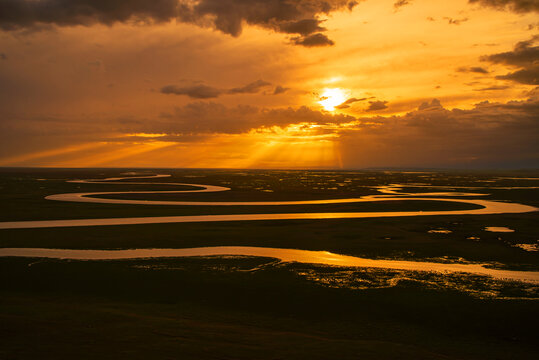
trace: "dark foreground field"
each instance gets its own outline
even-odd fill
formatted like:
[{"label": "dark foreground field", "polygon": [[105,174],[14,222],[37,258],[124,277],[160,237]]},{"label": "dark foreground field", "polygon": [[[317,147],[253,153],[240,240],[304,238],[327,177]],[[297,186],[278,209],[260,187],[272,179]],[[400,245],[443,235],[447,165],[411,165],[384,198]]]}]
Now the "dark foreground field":
[{"label": "dark foreground field", "polygon": [[[370,269],[329,267],[295,263],[279,263],[274,259],[247,257],[222,257],[104,261],[73,261],[0,257],[0,359],[107,359],[536,359],[539,355],[536,331],[539,312],[537,286],[460,274],[440,274]],[[538,252],[524,251],[516,245],[537,243],[537,213],[524,214],[370,219],[147,225],[77,228],[0,230],[0,247],[35,247],[84,249],[169,248],[228,245],[239,245],[317,250],[375,258],[456,262],[485,262],[500,268],[539,270]],[[538,181],[506,179],[512,177],[538,177],[528,173],[437,173],[432,175],[373,172],[354,173],[312,172],[219,172],[187,170],[174,172],[170,181],[230,186],[233,192],[221,195],[222,201],[252,199],[277,200],[295,198],[313,199],[357,196],[376,193],[372,186],[392,184],[428,182],[433,185],[478,186],[496,185],[506,187],[537,185]],[[168,207],[121,206],[106,204],[63,203],[43,200],[46,195],[64,192],[125,190],[125,186],[98,184],[65,184],[67,179],[117,176],[122,170],[18,170],[1,171],[2,221],[67,218],[176,215],[200,213],[203,209]],[[489,189],[487,199],[506,200],[538,206],[537,189]],[[389,203],[387,208],[349,207],[335,211],[371,211],[428,210],[443,203]],[[484,231],[485,226],[508,226],[515,233],[492,233]],[[229,209],[219,211],[269,211],[268,206],[257,209]],[[315,206],[294,211],[327,211]],[[132,185],[138,189],[156,190],[155,186]],[[451,230],[449,234],[427,232],[434,229]]]},{"label": "dark foreground field", "polygon": [[[274,266],[271,259],[249,258],[199,258],[191,259],[103,262],[43,261],[32,259],[2,259],[2,294],[0,322],[1,358],[47,358],[51,359],[104,358],[280,359],[351,359],[355,358],[448,359],[532,359],[537,355],[536,322],[539,315],[537,304],[534,300],[479,299],[457,290],[427,287],[424,283],[403,276],[393,287],[353,289],[343,287],[332,288],[306,279],[304,274],[313,268],[305,265]],[[505,295],[523,295],[508,285]],[[370,274],[357,274],[367,282]],[[314,268],[314,272],[324,274],[324,268]]]}]

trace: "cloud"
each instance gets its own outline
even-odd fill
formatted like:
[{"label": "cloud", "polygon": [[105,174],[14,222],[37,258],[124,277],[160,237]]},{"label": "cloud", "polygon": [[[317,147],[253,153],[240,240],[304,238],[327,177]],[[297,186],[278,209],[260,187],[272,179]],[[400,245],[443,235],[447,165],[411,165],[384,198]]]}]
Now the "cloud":
[{"label": "cloud", "polygon": [[388,108],[387,103],[389,102],[385,101],[369,101],[369,107],[365,110],[369,112],[376,111],[386,109]]},{"label": "cloud", "polygon": [[[249,132],[258,132],[263,137],[256,137],[255,146],[266,134],[279,142],[281,135],[285,144],[292,146],[296,140],[300,143],[313,141],[311,136],[324,136],[335,144],[345,168],[380,167],[471,167],[502,167],[519,168],[539,166],[539,145],[537,141],[539,134],[539,92],[538,88],[530,92],[527,100],[502,103],[480,102],[470,109],[446,109],[437,98],[421,104],[414,110],[400,116],[384,116],[374,115],[359,117],[318,111],[307,107],[270,109],[246,105],[228,106],[212,102],[196,102],[176,108],[174,112],[157,118],[144,119],[124,118],[113,119],[95,118],[90,123],[86,118],[82,120],[46,118],[25,119],[18,117],[5,117],[5,121],[0,122],[0,143],[9,145],[12,150],[22,143],[33,145],[32,138],[41,146],[58,147],[60,142],[73,141],[85,142],[94,140],[143,143],[157,141],[187,143],[191,146],[206,149],[208,145],[222,144],[223,139],[233,143],[241,138],[249,144]],[[309,138],[302,137],[304,132],[288,133],[282,130],[292,124],[301,124]],[[211,148],[225,159],[230,157],[229,148],[223,148],[219,145]],[[141,133],[161,135],[150,138],[136,135]],[[233,150],[244,151],[243,145],[237,145]],[[246,157],[252,154],[245,149]]]},{"label": "cloud", "polygon": [[537,35],[528,40],[519,42],[515,46],[513,51],[503,52],[501,53],[483,56],[479,59],[497,64],[503,64],[513,66],[527,66],[539,62],[539,46],[533,46],[535,42],[539,41],[539,35]]},{"label": "cloud", "polygon": [[[421,104],[414,110],[404,115],[387,117],[374,115],[361,117],[323,112],[306,107],[269,109],[243,105],[231,107],[211,102],[196,102],[176,109],[174,113],[144,129],[147,132],[166,134],[171,140],[175,135],[180,142],[187,136],[209,136],[242,134],[263,129],[271,132],[274,127],[284,128],[293,124],[316,124],[315,128],[307,126],[310,135],[330,135],[339,145],[345,167],[394,166],[451,167],[522,167],[539,166],[539,145],[536,140],[539,135],[539,91],[532,91],[528,100],[503,103],[480,102],[470,109],[446,109],[437,98]],[[136,127],[131,133],[141,132]]]},{"label": "cloud", "polygon": [[291,89],[289,88],[287,88],[280,85],[277,85],[274,90],[273,95],[278,95],[284,93],[289,90]]},{"label": "cloud", "polygon": [[492,86],[478,89],[474,89],[474,91],[492,91],[505,90],[511,88],[511,86],[504,85],[501,85],[497,86]]},{"label": "cloud", "polygon": [[337,109],[345,109],[350,107],[350,104],[357,102],[364,101],[370,98],[350,98],[341,104],[337,106],[334,107]]},{"label": "cloud", "polygon": [[530,85],[539,85],[539,46],[533,46],[539,39],[539,35],[535,35],[531,39],[517,43],[512,51],[483,56],[479,60],[490,62],[496,64],[501,64],[521,68],[511,73],[495,77],[498,79],[514,81],[520,83]]},{"label": "cloud", "polygon": [[327,114],[307,107],[274,109],[267,109],[246,105],[240,105],[233,107],[228,107],[222,104],[211,102],[194,102],[182,107],[176,108],[175,113],[165,117],[151,128],[151,132],[158,133],[193,134],[238,134],[245,133],[253,129],[276,126],[285,127],[292,124],[305,123],[322,124],[336,124],[354,121],[354,117],[341,114]]},{"label": "cloud", "polygon": [[411,4],[412,1],[410,0],[397,0],[393,5],[395,10],[399,10],[402,7]]},{"label": "cloud", "polygon": [[459,72],[468,72],[484,74],[488,74],[489,72],[488,70],[482,67],[461,67],[457,68],[458,73]]},{"label": "cloud", "polygon": [[184,95],[192,98],[199,99],[205,99],[216,98],[222,94],[223,94],[223,90],[208,86],[204,85],[198,85],[182,87],[177,86],[173,85],[168,85],[161,88],[161,93],[165,94]]},{"label": "cloud", "polygon": [[207,135],[187,134],[188,135],[182,134],[156,134],[150,137],[137,135],[129,135],[117,137],[107,137],[106,140],[107,142],[128,143],[146,143],[149,141],[170,142],[191,144],[198,142],[203,142],[211,137]]},{"label": "cloud", "polygon": [[87,25],[98,23],[110,25],[117,22],[125,22],[130,20],[162,22],[171,20],[177,16],[178,8],[178,0],[157,0],[149,1],[127,0],[122,1],[118,0],[100,1],[88,0],[43,0],[39,1],[29,0],[0,0],[0,28],[7,30],[26,28],[47,24],[52,24],[60,26]]},{"label": "cloud", "polygon": [[387,166],[454,167],[510,167],[514,168],[539,166],[539,145],[536,140],[539,135],[539,126],[537,114],[539,113],[539,97],[534,97],[524,101],[511,101],[507,103],[498,103],[482,102],[467,110],[459,109],[447,110],[437,99],[421,104],[417,109],[402,116],[358,118],[357,127],[344,127],[340,132],[339,141],[344,163],[350,167]]},{"label": "cloud", "polygon": [[233,36],[239,36],[242,31],[243,24],[255,25],[272,29],[279,32],[301,35],[292,43],[307,46],[333,45],[329,40],[322,42],[320,36],[312,36],[326,29],[320,26],[321,22],[318,15],[345,9],[351,10],[357,3],[357,1],[341,0],[298,0],[294,1],[284,0],[201,0],[197,1],[183,0],[180,6],[180,19],[189,22],[198,23],[202,20],[210,21],[216,29]]},{"label": "cloud", "polygon": [[439,100],[437,99],[432,99],[430,103],[428,102],[423,102],[423,103],[419,105],[418,109],[419,111],[428,110],[435,110],[443,108]]},{"label": "cloud", "polygon": [[346,9],[351,10],[359,2],[346,0],[229,0],[154,0],[150,1],[132,0],[39,0],[0,0],[0,29],[9,30],[36,28],[45,25],[67,26],[101,24],[111,25],[118,22],[137,22],[156,23],[174,20],[204,26],[209,26],[222,32],[237,37],[242,33],[244,24],[258,26],[282,33],[299,35],[292,43],[305,46],[321,46],[334,44],[321,32],[326,30],[321,25],[320,15],[326,15],[332,12]]},{"label": "cloud", "polygon": [[0,60],[7,60],[7,55],[4,53],[0,53]]},{"label": "cloud", "polygon": [[258,80],[244,86],[228,89],[221,89],[201,84],[186,86],[167,85],[161,88],[160,92],[164,94],[183,95],[196,99],[207,99],[216,98],[224,94],[251,94],[258,93],[263,88],[272,85],[268,81]]},{"label": "cloud", "polygon": [[501,75],[496,77],[498,79],[515,81],[516,82],[529,85],[539,85],[539,64],[533,66],[510,73],[505,75]]},{"label": "cloud", "polygon": [[501,45],[497,43],[474,43],[476,44],[471,45],[475,47],[480,46],[484,46],[491,47]]},{"label": "cloud", "polygon": [[494,8],[500,10],[508,10],[519,13],[532,12],[539,12],[539,2],[536,0],[469,0],[469,3],[474,4],[478,4],[482,6]]},{"label": "cloud", "polygon": [[305,19],[286,23],[279,25],[279,29],[281,32],[295,34],[299,34],[303,36],[307,36],[316,32],[325,31],[326,29],[320,26],[320,21],[316,19]]},{"label": "cloud", "polygon": [[325,34],[320,33],[316,33],[311,35],[299,37],[292,37],[291,39],[293,43],[297,45],[301,45],[307,47],[311,47],[330,46],[334,45],[334,42],[328,38]]},{"label": "cloud", "polygon": [[456,19],[455,19],[448,17],[444,17],[444,19],[448,21],[448,24],[453,25],[459,25],[464,22],[468,21],[468,18]]},{"label": "cloud", "polygon": [[249,94],[258,93],[262,88],[272,85],[269,82],[261,80],[257,80],[244,86],[230,89],[226,92],[229,94]]}]

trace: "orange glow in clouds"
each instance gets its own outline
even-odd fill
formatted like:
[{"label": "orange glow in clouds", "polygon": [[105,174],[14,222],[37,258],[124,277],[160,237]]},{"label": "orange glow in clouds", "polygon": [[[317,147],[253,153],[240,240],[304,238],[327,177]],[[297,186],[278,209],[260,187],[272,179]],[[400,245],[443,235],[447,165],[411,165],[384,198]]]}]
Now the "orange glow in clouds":
[{"label": "orange glow in clouds", "polygon": [[[536,123],[537,89],[538,9],[531,0],[483,1],[462,0],[366,1],[274,1],[287,5],[279,9],[280,17],[263,1],[227,1],[227,7],[213,6],[178,17],[178,4],[211,4],[219,1],[144,2],[144,6],[104,6],[97,2],[64,2],[16,0],[11,15],[0,20],[0,166],[91,167],[295,168],[430,167],[511,166],[537,167]],[[50,4],[53,17],[41,11],[42,3]]]}]

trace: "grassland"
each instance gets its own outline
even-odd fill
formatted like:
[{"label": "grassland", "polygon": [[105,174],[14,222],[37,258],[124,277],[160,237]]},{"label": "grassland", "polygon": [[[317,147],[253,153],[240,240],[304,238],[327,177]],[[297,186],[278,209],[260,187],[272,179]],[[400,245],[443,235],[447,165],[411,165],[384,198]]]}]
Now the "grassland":
[{"label": "grassland", "polygon": [[[126,358],[187,359],[382,359],[533,359],[539,355],[535,331],[539,311],[537,287],[517,283],[493,281],[483,277],[329,267],[278,263],[273,259],[242,257],[215,257],[207,258],[110,261],[73,261],[15,258],[0,258],[0,359]],[[169,248],[227,245],[238,245],[322,250],[374,258],[467,262],[471,261],[490,262],[493,266],[516,269],[539,269],[538,252],[527,252],[514,245],[524,243],[534,244],[538,238],[536,213],[521,214],[342,220],[267,221],[227,223],[144,225],[78,228],[0,230],[0,247],[40,247],[86,249]],[[363,204],[273,207],[223,208],[66,203],[42,200],[45,195],[67,192],[124,191],[125,185],[65,183],[66,179],[115,177],[126,170],[72,170],[5,169],[0,172],[2,205],[1,221],[101,217],[148,216],[256,212],[449,210],[468,206],[433,202],[402,202]],[[431,173],[255,171],[161,170],[152,173],[171,173],[170,182],[198,183],[232,187],[230,193],[182,195],[181,199],[222,201],[318,199],[360,196],[377,193],[372,187],[394,183],[428,183],[432,185],[515,187],[536,185],[532,180],[499,179],[517,177],[537,177],[537,173]],[[490,194],[486,199],[507,200],[538,206],[537,189],[473,189]],[[167,185],[127,185],[129,190],[177,190]],[[484,231],[485,226],[508,226],[515,233],[492,233]],[[428,233],[433,229],[451,230],[448,234]],[[429,189],[404,189],[421,192]]]}]

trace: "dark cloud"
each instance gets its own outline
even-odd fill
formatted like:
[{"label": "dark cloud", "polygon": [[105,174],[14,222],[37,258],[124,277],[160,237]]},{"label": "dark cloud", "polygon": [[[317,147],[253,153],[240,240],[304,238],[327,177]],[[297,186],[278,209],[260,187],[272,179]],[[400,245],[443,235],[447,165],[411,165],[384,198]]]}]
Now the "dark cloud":
[{"label": "dark cloud", "polygon": [[505,52],[480,57],[481,61],[486,61],[497,64],[501,64],[521,68],[511,73],[495,77],[498,79],[509,80],[524,84],[533,85],[539,85],[539,46],[533,46],[539,39],[539,34],[530,39],[516,44],[513,51]]},{"label": "dark cloud", "polygon": [[382,166],[461,167],[539,167],[539,145],[536,140],[539,135],[539,98],[535,97],[524,101],[511,101],[507,103],[480,103],[470,110],[457,109],[449,110],[444,108],[438,100],[422,104],[418,109],[403,116],[359,118],[357,128],[348,127],[340,133],[340,145],[344,163],[351,167]]},{"label": "dark cloud", "polygon": [[352,0],[354,1],[349,1],[347,7],[350,11],[353,10],[354,7],[359,4],[359,1]]},{"label": "dark cloud", "polygon": [[488,74],[489,72],[488,70],[482,67],[461,67],[457,68],[458,73],[459,72],[468,72],[484,74]]},{"label": "dark cloud", "polygon": [[341,104],[337,106],[334,107],[337,109],[345,109],[350,107],[350,104],[357,102],[364,101],[370,98],[350,98]]},{"label": "dark cloud", "polygon": [[536,0],[469,0],[469,3],[476,4],[483,6],[495,8],[501,10],[507,9],[518,13],[533,12],[539,12],[539,2]]},{"label": "dark cloud", "polygon": [[394,8],[395,10],[399,10],[402,7],[411,4],[412,1],[410,0],[399,0],[394,3]]},{"label": "dark cloud", "polygon": [[537,35],[528,40],[519,42],[515,46],[513,51],[503,52],[501,53],[483,56],[481,58],[482,61],[487,61],[492,63],[509,65],[512,66],[526,66],[536,64],[539,60],[539,46],[533,46],[535,42],[539,41],[539,35]]},{"label": "dark cloud", "polygon": [[356,5],[358,1],[340,0],[298,0],[294,1],[284,0],[200,0],[194,2],[190,0],[180,0],[180,19],[187,22],[200,23],[201,20],[210,21],[216,29],[233,36],[239,36],[242,31],[243,24],[255,25],[273,29],[274,31],[300,35],[293,43],[306,46],[313,46],[332,45],[328,38],[324,43],[320,37],[314,35],[326,29],[320,26],[321,21],[319,15],[347,8],[351,10]]},{"label": "dark cloud", "polygon": [[539,99],[539,87],[535,87],[535,88],[527,92],[526,96],[532,99]]},{"label": "dark cloud", "polygon": [[475,89],[473,90],[476,91],[492,91],[505,90],[511,88],[510,86],[504,85],[500,85],[498,86],[492,86],[483,88]]},{"label": "dark cloud", "polygon": [[36,25],[51,24],[60,26],[89,25],[100,23],[109,25],[119,22],[125,22],[130,20],[163,22],[171,20],[177,16],[178,0],[155,0],[151,1],[129,0],[120,1],[116,0],[42,0],[38,1],[32,0],[0,0],[0,29],[9,30],[32,27]]},{"label": "dark cloud", "polygon": [[385,101],[369,101],[369,107],[365,110],[370,112],[375,111],[386,109],[388,108],[387,103],[389,102]]},{"label": "dark cloud", "polygon": [[262,128],[269,129],[275,126],[284,127],[293,124],[309,123],[319,125],[320,135],[333,134],[338,142],[345,166],[350,167],[385,166],[433,166],[437,167],[452,166],[495,166],[522,167],[539,166],[539,145],[536,141],[539,135],[539,91],[532,91],[528,100],[503,103],[492,103],[487,101],[477,104],[471,109],[446,109],[437,98],[421,104],[417,109],[400,116],[375,116],[357,117],[314,110],[306,107],[275,109],[270,110],[251,106],[238,106],[232,107],[210,102],[197,102],[176,109],[175,113],[143,129],[137,128],[131,129],[130,133],[145,132],[160,133],[177,136],[179,141],[186,136],[204,136],[214,134],[239,134]]},{"label": "dark cloud", "polygon": [[160,135],[154,136],[150,138],[142,136],[134,135],[130,135],[118,137],[108,137],[103,140],[108,142],[129,143],[138,143],[157,142],[155,141],[164,142],[169,142],[184,143],[189,144],[203,141],[209,138],[209,135],[186,134],[169,134],[164,135]]},{"label": "dark cloud", "polygon": [[268,81],[258,80],[244,86],[228,89],[221,89],[201,84],[185,86],[168,85],[161,88],[160,92],[164,94],[184,95],[196,99],[205,99],[216,98],[224,94],[254,94],[260,92],[263,88],[272,85]]},{"label": "dark cloud", "polygon": [[297,45],[301,45],[307,47],[311,47],[330,46],[334,45],[334,42],[328,38],[325,34],[320,33],[316,33],[311,35],[299,37],[295,37],[291,38],[292,42]]},{"label": "dark cloud", "polygon": [[453,25],[459,25],[464,22],[468,21],[468,18],[456,19],[455,19],[448,17],[444,17],[444,19],[448,21],[448,24]]},{"label": "dark cloud", "polygon": [[472,45],[475,47],[480,46],[484,46],[491,47],[501,45],[497,43],[476,43]]},{"label": "dark cloud", "polygon": [[121,118],[116,120],[95,118],[76,121],[72,119],[4,117],[4,121],[0,123],[0,142],[6,150],[15,148],[22,143],[34,144],[30,139],[40,142],[41,146],[58,146],[59,139],[64,142],[68,139],[80,142],[91,140],[112,138],[120,142],[147,142],[153,139],[136,136],[117,136],[113,134],[132,134],[143,133],[164,134],[152,140],[176,142],[206,142],[210,143],[221,136],[240,134],[263,129],[270,132],[274,126],[285,127],[292,124],[317,124],[317,128],[307,127],[312,135],[330,135],[338,147],[345,168],[374,167],[514,167],[539,167],[539,88],[530,92],[528,100],[503,103],[482,102],[469,109],[445,109],[437,99],[421,104],[417,109],[400,116],[371,116],[357,117],[314,110],[306,107],[273,109],[267,109],[243,105],[230,107],[212,102],[196,102],[178,108],[172,113],[150,119]]},{"label": "dark cloud", "polygon": [[258,93],[262,88],[272,85],[269,82],[261,80],[257,80],[244,86],[230,89],[226,93],[233,94],[249,94]]},{"label": "dark cloud", "polygon": [[423,102],[423,103],[419,105],[418,110],[423,111],[421,110],[426,110],[439,109],[443,107],[438,99],[432,99],[430,103],[428,102]]},{"label": "dark cloud", "polygon": [[165,122],[155,123],[150,132],[185,134],[238,134],[247,132],[253,129],[276,126],[285,127],[291,124],[306,123],[321,124],[335,124],[354,121],[355,118],[347,115],[323,113],[306,107],[277,109],[262,109],[254,106],[242,105],[231,107],[212,102],[196,102],[176,109],[175,113],[167,117]]},{"label": "dark cloud", "polygon": [[168,85],[161,88],[161,93],[165,94],[184,95],[193,98],[199,99],[203,99],[216,98],[222,94],[223,94],[223,90],[208,86],[204,85],[197,85],[182,87],[177,86],[173,85]]},{"label": "dark cloud", "polygon": [[516,82],[529,85],[539,85],[539,64],[523,69],[510,73],[495,77],[498,79],[515,81]]},{"label": "dark cloud", "polygon": [[287,88],[280,85],[277,85],[274,90],[273,93],[273,95],[278,95],[284,93],[289,90],[291,89],[289,88]]},{"label": "dark cloud", "polygon": [[358,1],[340,0],[205,0],[154,0],[150,1],[134,0],[0,0],[0,29],[9,30],[36,28],[45,25],[70,26],[79,25],[90,25],[98,23],[111,25],[117,22],[163,22],[174,20],[191,23],[203,26],[210,26],[224,33],[234,36],[240,36],[244,24],[259,26],[283,33],[300,35],[293,40],[294,44],[309,46],[321,46],[334,44],[325,36],[320,33],[326,29],[321,26],[320,16],[336,11],[346,9],[351,10]]},{"label": "dark cloud", "polygon": [[0,60],[7,60],[7,55],[4,53],[0,53]]},{"label": "dark cloud", "polygon": [[316,19],[305,19],[286,23],[279,25],[279,30],[284,33],[299,34],[305,36],[312,34],[316,32],[325,31],[326,29],[320,26],[320,21]]}]

